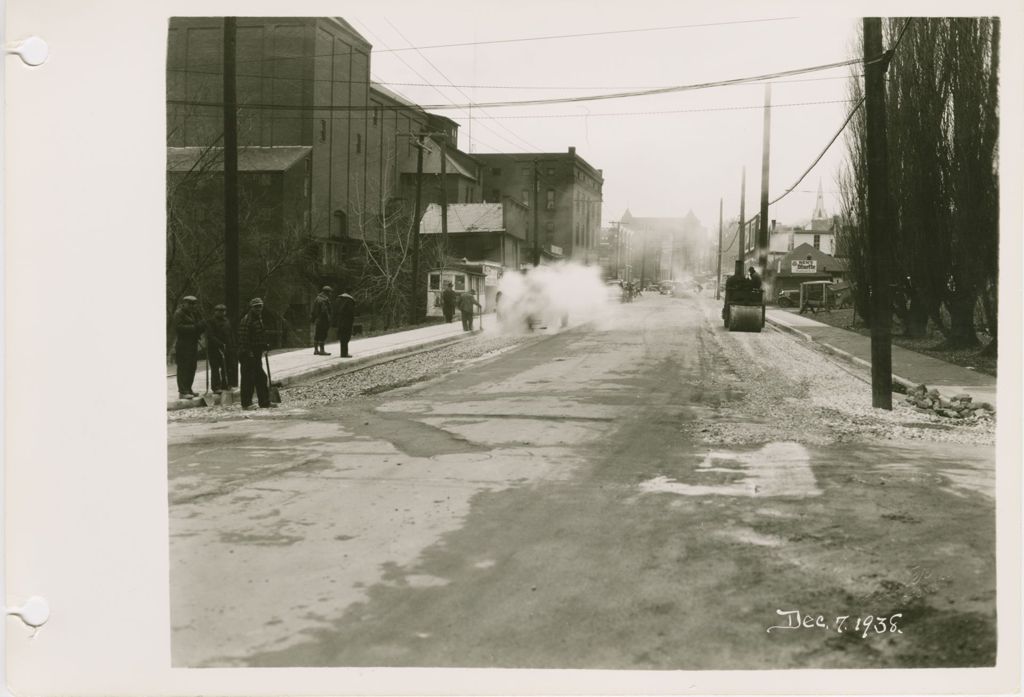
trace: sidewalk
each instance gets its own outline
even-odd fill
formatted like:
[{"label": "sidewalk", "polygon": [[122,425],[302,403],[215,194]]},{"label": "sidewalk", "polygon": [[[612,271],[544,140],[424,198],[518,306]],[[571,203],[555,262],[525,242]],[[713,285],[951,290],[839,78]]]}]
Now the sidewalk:
[{"label": "sidewalk", "polygon": [[[418,349],[457,341],[480,331],[480,322],[478,314],[474,319],[474,329],[473,333],[463,332],[461,320],[350,341],[349,348],[352,358],[339,358],[337,340],[325,346],[333,354],[329,356],[312,355],[312,347],[288,350],[270,354],[269,360],[272,380],[276,384],[287,385],[301,379],[307,379],[319,375],[364,365],[386,357],[401,354]],[[168,367],[167,381],[168,409],[176,409],[202,405],[202,399],[179,400],[174,365]],[[203,393],[206,385],[205,362],[200,360],[193,383],[193,391]],[[485,323],[494,321],[492,315],[484,318]]]},{"label": "sidewalk", "polygon": [[[996,378],[986,374],[966,369],[935,358],[893,345],[892,350],[893,380],[909,387],[924,383],[929,389],[936,388],[946,398],[962,393],[969,393],[976,400],[996,404]],[[795,312],[769,307],[766,312],[766,321],[772,325],[820,345],[826,350],[850,361],[869,368],[871,355],[870,338],[854,332],[825,324]]]}]

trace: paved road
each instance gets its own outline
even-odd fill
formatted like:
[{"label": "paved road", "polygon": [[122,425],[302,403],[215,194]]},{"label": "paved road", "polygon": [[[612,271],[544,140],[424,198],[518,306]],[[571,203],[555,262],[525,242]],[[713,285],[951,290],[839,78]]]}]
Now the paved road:
[{"label": "paved road", "polygon": [[[602,323],[573,329],[418,385],[309,412],[283,408],[258,419],[172,423],[169,428],[172,652],[175,666],[436,666],[694,669],[991,665],[995,655],[994,465],[992,447],[953,443],[958,436],[903,412],[881,419],[830,408],[825,389],[870,391],[867,386],[788,335],[724,333],[712,302],[654,297],[612,308]],[[809,614],[828,628],[767,629],[790,624],[790,609]],[[896,622],[873,620],[864,639],[863,616],[893,617]]]}]

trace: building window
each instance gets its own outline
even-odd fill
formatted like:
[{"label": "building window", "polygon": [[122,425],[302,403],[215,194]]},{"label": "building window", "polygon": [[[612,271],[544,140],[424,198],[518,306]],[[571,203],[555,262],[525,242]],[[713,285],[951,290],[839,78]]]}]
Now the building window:
[{"label": "building window", "polygon": [[547,189],[547,195],[546,208],[549,210],[553,210],[555,207],[555,193],[554,189]]},{"label": "building window", "polygon": [[547,175],[552,178],[555,174],[555,169],[553,168],[548,168],[547,171]]},{"label": "building window", "polygon": [[815,249],[820,249],[820,235],[816,233],[813,237],[813,245]]},{"label": "building window", "polygon": [[336,235],[339,237],[346,237],[348,233],[348,226],[347,215],[344,210],[339,209],[334,211],[334,216],[337,222],[336,231]]},{"label": "building window", "polygon": [[429,290],[440,290],[440,273],[431,273],[429,276]]},{"label": "building window", "polygon": [[327,132],[327,123],[326,119],[320,119],[320,136],[319,138],[320,142],[326,142]]},{"label": "building window", "polygon": [[379,110],[376,106],[373,110],[372,121],[373,125],[378,125]]},{"label": "building window", "polygon": [[522,200],[524,204],[529,205],[530,201],[529,196],[529,191],[524,189],[521,193],[522,195]]},{"label": "building window", "polygon": [[501,176],[501,172],[502,172],[501,168],[494,167],[496,168],[491,168],[491,175],[494,176]]},{"label": "building window", "polygon": [[492,202],[497,203],[501,203],[501,193],[500,189],[491,189],[491,196]]},{"label": "building window", "polygon": [[339,262],[339,244],[332,242],[326,241],[321,244],[321,262],[323,266],[336,266]]},{"label": "building window", "polygon": [[466,288],[466,276],[459,274],[454,277],[454,290],[459,291],[464,291]]},{"label": "building window", "polygon": [[362,138],[361,134],[356,134],[356,153],[362,153]]}]

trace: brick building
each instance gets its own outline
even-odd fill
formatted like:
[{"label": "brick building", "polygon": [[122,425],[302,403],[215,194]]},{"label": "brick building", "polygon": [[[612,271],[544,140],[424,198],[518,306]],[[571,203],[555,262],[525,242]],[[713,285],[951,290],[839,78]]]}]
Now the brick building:
[{"label": "brick building", "polygon": [[528,247],[533,245],[533,207],[538,205],[537,220],[540,230],[540,244],[549,259],[565,258],[585,263],[598,263],[598,240],[602,211],[603,172],[592,166],[576,153],[575,147],[569,147],[566,153],[473,154],[473,158],[483,167],[483,196],[486,201],[496,203],[506,196],[518,199],[530,208]]}]

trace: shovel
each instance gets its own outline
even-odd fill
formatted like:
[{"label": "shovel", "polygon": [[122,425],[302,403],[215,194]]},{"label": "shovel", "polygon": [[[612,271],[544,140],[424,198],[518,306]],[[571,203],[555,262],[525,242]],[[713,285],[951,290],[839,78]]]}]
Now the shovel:
[{"label": "shovel", "polygon": [[217,402],[216,395],[210,391],[209,360],[209,351],[207,351],[207,356],[205,364],[206,388],[202,398],[205,406],[210,407],[214,406]]},{"label": "shovel", "polygon": [[265,357],[268,386],[269,396],[269,402],[278,404],[281,402],[281,398],[278,385],[275,385],[272,381],[269,363],[269,354],[265,352]]}]

